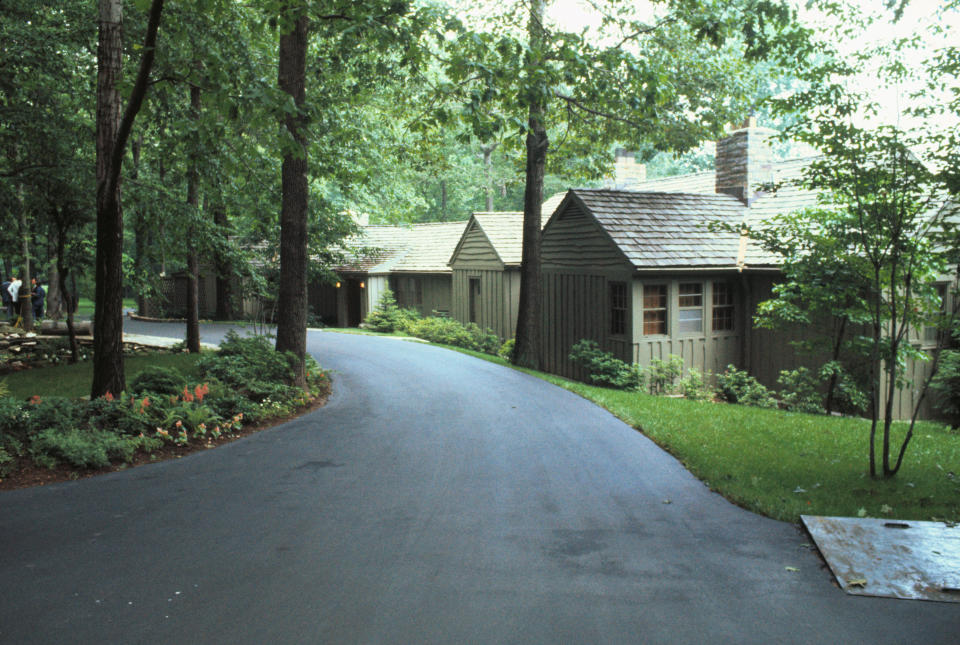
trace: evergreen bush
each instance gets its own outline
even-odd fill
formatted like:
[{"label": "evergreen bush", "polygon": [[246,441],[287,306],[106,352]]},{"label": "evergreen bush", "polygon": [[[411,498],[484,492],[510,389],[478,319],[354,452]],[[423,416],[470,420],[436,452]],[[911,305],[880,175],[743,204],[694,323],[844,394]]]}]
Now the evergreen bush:
[{"label": "evergreen bush", "polygon": [[609,353],[601,350],[597,342],[589,339],[582,339],[571,347],[569,359],[586,370],[589,383],[619,389],[636,389],[643,386],[643,369],[634,364],[628,364]]},{"label": "evergreen bush", "polygon": [[768,389],[743,370],[737,370],[734,365],[728,365],[725,371],[717,376],[718,390],[720,395],[728,402],[764,408],[774,408],[778,406],[777,400]]}]

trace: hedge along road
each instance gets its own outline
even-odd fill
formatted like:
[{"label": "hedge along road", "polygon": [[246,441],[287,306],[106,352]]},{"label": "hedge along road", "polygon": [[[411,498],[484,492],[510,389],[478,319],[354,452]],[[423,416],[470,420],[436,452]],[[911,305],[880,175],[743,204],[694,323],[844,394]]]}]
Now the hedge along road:
[{"label": "hedge along road", "polygon": [[[334,375],[334,393],[326,408],[209,452],[86,480],[0,494],[0,642],[9,643],[629,643],[835,643],[956,643],[960,605],[846,596],[835,585],[796,527],[753,515],[722,500],[647,439],[600,408],[562,389],[510,369],[436,347],[389,338],[310,332],[309,349]],[[216,340],[223,327],[204,327],[205,340]],[[167,325],[166,334],[180,334],[183,325]],[[157,325],[130,330],[156,334]]]}]

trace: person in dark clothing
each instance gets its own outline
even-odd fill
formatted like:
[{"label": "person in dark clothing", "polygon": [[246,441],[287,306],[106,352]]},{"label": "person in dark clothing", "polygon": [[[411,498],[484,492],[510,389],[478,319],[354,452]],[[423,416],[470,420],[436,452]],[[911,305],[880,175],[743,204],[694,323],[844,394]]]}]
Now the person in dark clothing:
[{"label": "person in dark clothing", "polygon": [[33,311],[33,318],[35,322],[39,322],[42,318],[44,309],[45,290],[36,278],[31,278],[31,300]]},{"label": "person in dark clothing", "polygon": [[12,282],[12,278],[8,278],[0,284],[0,296],[2,296],[2,303],[7,312],[9,318],[13,319],[13,301],[9,292],[9,288]]}]

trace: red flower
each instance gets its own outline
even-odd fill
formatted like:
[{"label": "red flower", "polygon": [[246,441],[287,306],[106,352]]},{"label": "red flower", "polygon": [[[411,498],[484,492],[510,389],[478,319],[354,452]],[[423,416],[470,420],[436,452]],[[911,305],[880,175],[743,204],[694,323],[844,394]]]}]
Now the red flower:
[{"label": "red flower", "polygon": [[185,402],[192,402],[194,398],[193,394],[189,390],[189,388],[185,385],[182,395],[182,397]]},{"label": "red flower", "polygon": [[194,393],[197,401],[201,403],[205,395],[209,392],[209,388],[207,383],[196,386]]},{"label": "red flower", "polygon": [[42,402],[42,398],[38,395],[34,395],[30,398],[29,403],[33,405],[37,405]]},{"label": "red flower", "polygon": [[103,398],[108,401],[113,401],[114,397],[110,391],[107,391]]}]

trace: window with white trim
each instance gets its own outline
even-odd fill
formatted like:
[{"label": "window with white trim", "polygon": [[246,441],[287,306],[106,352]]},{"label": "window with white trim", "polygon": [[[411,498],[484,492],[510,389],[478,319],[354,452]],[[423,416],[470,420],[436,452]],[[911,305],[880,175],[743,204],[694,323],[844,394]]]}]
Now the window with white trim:
[{"label": "window with white trim", "polygon": [[677,329],[678,333],[699,333],[703,331],[703,283],[680,283],[678,290],[678,308]]},{"label": "window with white trim", "polygon": [[622,335],[626,334],[627,326],[627,313],[628,309],[627,298],[627,284],[623,282],[609,282],[609,289],[610,329],[611,335]]},{"label": "window with white trim", "polygon": [[644,285],[643,290],[643,335],[667,335],[667,285],[661,284],[659,285]]},{"label": "window with white trim", "polygon": [[729,331],[734,329],[735,325],[735,315],[734,292],[731,284],[727,282],[713,282],[712,309],[712,331]]}]

